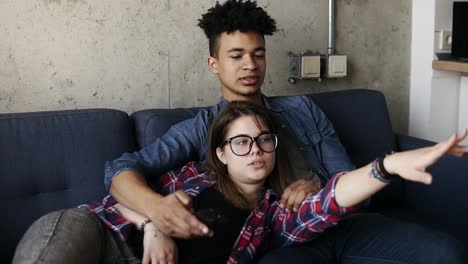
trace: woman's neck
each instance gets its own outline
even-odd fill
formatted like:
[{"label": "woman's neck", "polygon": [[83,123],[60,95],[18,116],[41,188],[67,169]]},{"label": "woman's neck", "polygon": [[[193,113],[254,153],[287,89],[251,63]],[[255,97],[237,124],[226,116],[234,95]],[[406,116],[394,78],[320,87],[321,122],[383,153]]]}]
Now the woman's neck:
[{"label": "woman's neck", "polygon": [[263,183],[261,184],[238,186],[239,190],[242,194],[248,203],[250,209],[251,208],[252,209],[256,207],[258,199],[261,194],[261,192],[263,188]]}]

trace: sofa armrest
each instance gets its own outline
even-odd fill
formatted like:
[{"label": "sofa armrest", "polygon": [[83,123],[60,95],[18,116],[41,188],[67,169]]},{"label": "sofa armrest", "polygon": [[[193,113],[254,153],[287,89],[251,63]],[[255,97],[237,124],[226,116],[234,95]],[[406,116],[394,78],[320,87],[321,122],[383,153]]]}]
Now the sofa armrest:
[{"label": "sofa armrest", "polygon": [[398,151],[403,151],[430,146],[431,146],[437,143],[430,141],[418,138],[405,135],[401,135],[397,134],[396,137],[396,142]]},{"label": "sofa armrest", "polygon": [[[418,215],[423,216],[426,223],[435,226],[445,225],[444,229],[451,233],[464,238],[468,237],[468,227],[465,220],[468,219],[468,199],[466,198],[468,183],[468,154],[461,158],[448,155],[445,155],[435,164],[427,169],[433,176],[433,183],[429,186],[423,184],[405,181],[404,188],[404,205],[408,210],[413,212]],[[436,143],[412,137],[397,135],[397,148],[402,151],[434,145]]]}]

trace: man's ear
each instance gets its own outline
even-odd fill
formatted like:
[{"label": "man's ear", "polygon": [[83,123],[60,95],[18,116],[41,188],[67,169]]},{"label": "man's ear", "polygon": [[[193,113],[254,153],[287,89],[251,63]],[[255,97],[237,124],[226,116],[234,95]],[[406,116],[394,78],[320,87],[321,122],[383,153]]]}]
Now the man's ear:
[{"label": "man's ear", "polygon": [[218,63],[217,59],[211,56],[209,56],[208,61],[209,70],[213,73],[216,74],[218,73]]},{"label": "man's ear", "polygon": [[216,153],[219,160],[225,165],[227,164],[227,162],[225,158],[225,153],[222,148],[218,147],[216,150]]}]

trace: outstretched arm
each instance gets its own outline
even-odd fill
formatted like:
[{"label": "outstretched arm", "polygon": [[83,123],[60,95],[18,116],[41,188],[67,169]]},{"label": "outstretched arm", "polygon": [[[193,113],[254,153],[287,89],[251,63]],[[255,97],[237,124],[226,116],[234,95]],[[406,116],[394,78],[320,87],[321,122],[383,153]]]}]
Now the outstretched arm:
[{"label": "outstretched arm", "polygon": [[[456,156],[462,156],[468,152],[468,147],[459,145],[459,143],[467,137],[468,132],[466,129],[462,134],[453,136],[448,139],[433,146],[414,150],[395,153],[388,156],[384,160],[384,167],[389,173],[398,175],[404,179],[416,182],[420,182],[426,184],[431,184],[432,180],[432,175],[426,171],[427,168],[438,161],[444,154],[450,154]],[[338,204],[342,207],[350,207],[358,204],[385,187],[387,183],[384,183],[370,176],[371,164],[348,173],[340,178],[336,185],[335,192],[335,198]]]},{"label": "outstretched arm", "polygon": [[[388,184],[381,181],[371,176],[372,164],[347,173],[336,174],[318,193],[308,196],[301,205],[297,213],[286,213],[281,209],[273,209],[273,247],[290,245],[311,240],[326,229],[336,224],[342,217],[358,208],[359,204],[367,199]],[[435,163],[445,154],[460,156],[468,152],[468,148],[458,145],[467,135],[467,130],[461,135],[454,136],[434,146],[392,154],[384,159],[384,166],[389,173],[398,175],[407,180],[431,184],[432,176],[426,172],[427,167]]]}]

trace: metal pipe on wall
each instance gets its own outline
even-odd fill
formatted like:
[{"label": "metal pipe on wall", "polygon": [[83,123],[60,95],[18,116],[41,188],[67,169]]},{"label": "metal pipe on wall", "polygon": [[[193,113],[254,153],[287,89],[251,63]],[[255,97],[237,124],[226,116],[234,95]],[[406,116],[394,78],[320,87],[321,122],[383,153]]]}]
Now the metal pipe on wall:
[{"label": "metal pipe on wall", "polygon": [[331,55],[335,53],[335,40],[334,36],[335,18],[335,0],[329,0],[329,21],[328,40],[328,55]]}]

